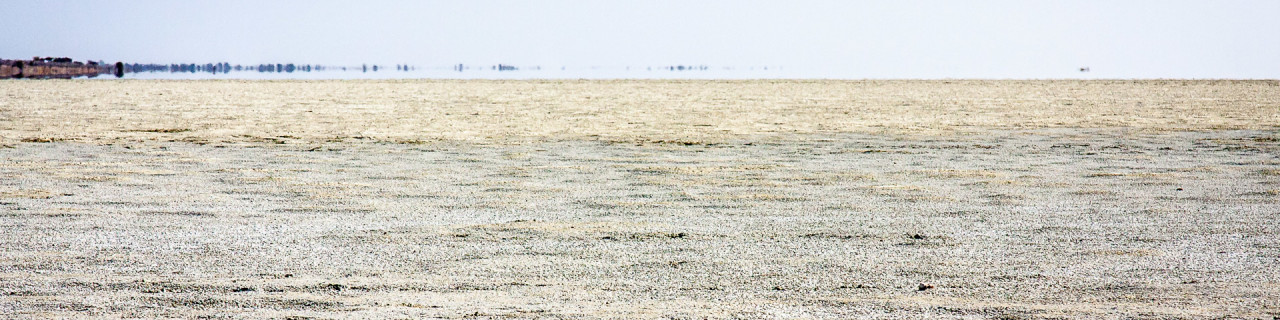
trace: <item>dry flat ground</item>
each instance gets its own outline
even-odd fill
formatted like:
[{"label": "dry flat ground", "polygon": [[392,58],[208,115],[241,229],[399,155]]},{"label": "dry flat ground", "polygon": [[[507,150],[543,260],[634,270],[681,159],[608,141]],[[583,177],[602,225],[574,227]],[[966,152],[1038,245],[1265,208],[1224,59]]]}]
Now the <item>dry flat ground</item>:
[{"label": "dry flat ground", "polygon": [[1274,318],[1280,315],[1280,81],[321,81],[0,81],[0,318],[144,317],[315,318],[1061,318]]}]

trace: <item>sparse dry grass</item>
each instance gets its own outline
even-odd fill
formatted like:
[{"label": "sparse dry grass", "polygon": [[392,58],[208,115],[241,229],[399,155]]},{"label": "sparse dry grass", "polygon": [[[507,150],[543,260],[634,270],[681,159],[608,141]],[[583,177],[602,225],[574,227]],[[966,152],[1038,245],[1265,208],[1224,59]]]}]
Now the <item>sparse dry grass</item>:
[{"label": "sparse dry grass", "polygon": [[[1276,81],[780,81],[462,81],[440,80],[339,81],[72,81],[0,81],[0,90],[9,96],[0,101],[0,137],[10,141],[50,142],[68,139],[123,141],[149,140],[262,141],[285,143],[295,140],[318,141],[372,140],[421,143],[442,139],[483,140],[583,138],[677,146],[714,145],[736,136],[764,134],[889,133],[936,134],[1046,128],[1127,128],[1144,131],[1249,129],[1270,130],[1280,126],[1280,84]],[[1262,136],[1247,141],[1265,142],[1275,136]],[[861,152],[882,152],[886,150],[862,147]]]},{"label": "sparse dry grass", "polygon": [[20,189],[18,190],[8,190],[0,191],[0,199],[24,198],[27,199],[49,199],[54,197],[54,194],[47,190],[39,189]]},{"label": "sparse dry grass", "polygon": [[17,318],[149,317],[340,318],[1260,318],[1278,316],[1280,240],[1279,155],[1280,83],[1271,81],[21,81],[0,81],[0,313]]}]

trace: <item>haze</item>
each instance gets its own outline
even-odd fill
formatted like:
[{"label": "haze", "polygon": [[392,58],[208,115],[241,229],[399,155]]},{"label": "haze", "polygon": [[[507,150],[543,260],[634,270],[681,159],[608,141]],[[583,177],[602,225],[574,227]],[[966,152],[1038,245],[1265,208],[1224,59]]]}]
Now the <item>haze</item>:
[{"label": "haze", "polygon": [[145,63],[222,62],[249,64],[287,62],[319,64],[404,63],[419,65],[490,64],[540,65],[547,67],[702,65],[734,67],[781,66],[780,76],[796,78],[1280,78],[1280,5],[1280,1],[650,1],[270,1],[9,1],[0,28],[8,31],[0,46],[0,57],[65,56],[81,59]]}]

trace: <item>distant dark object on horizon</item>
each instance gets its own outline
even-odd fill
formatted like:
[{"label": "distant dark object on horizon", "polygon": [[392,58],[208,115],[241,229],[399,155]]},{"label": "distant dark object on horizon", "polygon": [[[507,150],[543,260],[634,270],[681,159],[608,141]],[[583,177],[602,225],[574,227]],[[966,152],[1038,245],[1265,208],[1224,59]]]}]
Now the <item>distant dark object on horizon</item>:
[{"label": "distant dark object on horizon", "polygon": [[1080,70],[1078,71],[1083,72],[1090,72],[1090,68],[1088,67],[1082,67],[1078,69]]}]

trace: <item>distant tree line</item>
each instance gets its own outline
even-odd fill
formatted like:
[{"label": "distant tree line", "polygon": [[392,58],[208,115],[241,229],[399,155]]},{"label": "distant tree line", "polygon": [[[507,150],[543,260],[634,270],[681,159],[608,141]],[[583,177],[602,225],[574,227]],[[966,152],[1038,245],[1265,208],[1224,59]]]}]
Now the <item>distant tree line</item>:
[{"label": "distant tree line", "polygon": [[[28,66],[39,66],[43,65],[101,67],[104,73],[137,73],[145,72],[226,74],[232,72],[287,73],[329,71],[346,71],[350,68],[357,68],[362,72],[379,72],[391,68],[375,64],[363,64],[357,67],[335,66],[328,66],[315,64],[269,63],[250,65],[232,64],[228,62],[208,63],[201,64],[195,63],[153,64],[129,63],[118,63],[118,65],[108,65],[101,61],[77,62],[65,57],[35,57],[22,63]],[[541,66],[531,66],[519,67],[514,65],[502,64],[483,66],[457,64],[449,67],[456,72],[489,70],[503,72],[526,70],[542,70]],[[660,70],[667,71],[703,71],[713,69],[705,65],[669,65],[667,66],[649,66],[642,69],[652,71]],[[0,73],[7,73],[11,77],[21,74],[18,70],[24,69],[17,63],[22,60],[4,60],[9,61]],[[408,64],[394,64],[395,70],[403,72],[418,70],[419,67]],[[559,70],[566,70],[563,66]],[[592,66],[592,70],[599,69]],[[36,70],[28,67],[27,70]]]},{"label": "distant tree line", "polygon": [[147,72],[192,73],[226,74],[233,71],[240,72],[282,73],[305,72],[322,71],[334,69],[346,70],[346,67],[337,67],[307,64],[268,64],[248,65],[232,64],[225,62],[220,63],[192,64],[185,63],[181,64],[125,64],[125,71],[130,73]]},{"label": "distant tree line", "polygon": [[29,60],[14,60],[0,59],[0,79],[13,78],[60,78],[95,77],[101,74],[109,74],[116,71],[116,66],[106,64],[101,61],[76,61],[67,57],[34,57]]}]

